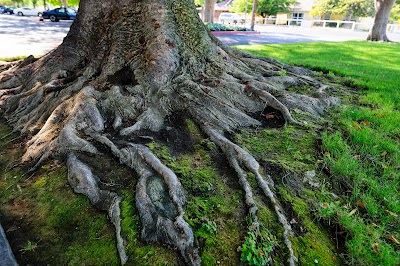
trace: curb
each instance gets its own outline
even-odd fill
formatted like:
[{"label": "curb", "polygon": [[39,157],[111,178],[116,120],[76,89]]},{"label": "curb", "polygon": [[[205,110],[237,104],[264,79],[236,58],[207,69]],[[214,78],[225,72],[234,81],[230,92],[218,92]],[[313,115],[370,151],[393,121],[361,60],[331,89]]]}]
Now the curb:
[{"label": "curb", "polygon": [[261,33],[257,31],[256,31],[211,31],[212,34],[217,35],[256,35]]}]

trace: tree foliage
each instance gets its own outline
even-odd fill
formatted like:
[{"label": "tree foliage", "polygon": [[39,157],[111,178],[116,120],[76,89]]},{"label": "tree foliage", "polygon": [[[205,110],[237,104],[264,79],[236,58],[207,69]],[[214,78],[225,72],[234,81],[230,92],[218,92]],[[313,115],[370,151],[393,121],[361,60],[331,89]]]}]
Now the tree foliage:
[{"label": "tree foliage", "polygon": [[[23,0],[25,1],[19,0],[0,0],[0,4],[2,5],[9,6],[31,6],[42,7],[47,4],[49,4],[56,7],[63,5],[62,4],[61,0]],[[74,7],[79,5],[80,0],[68,0],[68,5]]]},{"label": "tree foliage", "polygon": [[[59,6],[63,5],[61,0],[47,0],[45,1],[53,6]],[[80,1],[78,0],[69,0],[67,1],[68,5],[68,6],[75,7],[73,6],[78,6]]]},{"label": "tree foliage", "polygon": [[320,16],[326,14],[342,14],[348,17],[355,16],[359,17],[360,16],[373,16],[374,12],[374,4],[373,0],[317,0],[316,3],[311,12],[312,15],[316,16]]},{"label": "tree foliage", "polygon": [[[265,16],[268,15],[275,15],[279,12],[288,12],[290,6],[296,3],[296,0],[259,0],[258,2],[258,6],[256,12],[259,15]],[[246,12],[246,0],[234,0],[233,3],[232,11],[237,12]],[[253,2],[253,0],[248,0],[247,3],[247,12],[250,12],[252,8]]]},{"label": "tree foliage", "polygon": [[398,0],[393,8],[391,13],[390,20],[393,22],[400,22],[400,0]]}]

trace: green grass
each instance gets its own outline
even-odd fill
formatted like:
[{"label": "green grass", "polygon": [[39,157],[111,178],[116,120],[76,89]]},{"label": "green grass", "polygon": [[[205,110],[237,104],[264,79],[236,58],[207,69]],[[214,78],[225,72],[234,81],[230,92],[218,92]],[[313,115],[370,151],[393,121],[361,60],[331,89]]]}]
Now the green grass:
[{"label": "green grass", "polygon": [[331,188],[341,196],[337,201],[322,189],[316,195],[320,202],[319,215],[325,219],[335,223],[346,232],[346,245],[349,254],[344,258],[347,262],[358,265],[399,265],[400,261],[399,245],[395,242],[400,238],[399,221],[400,206],[399,199],[400,161],[400,44],[360,42],[353,41],[340,43],[303,43],[283,45],[269,45],[243,46],[237,47],[260,56],[272,57],[289,64],[303,66],[327,73],[327,79],[357,88],[355,95],[345,99],[342,106],[331,112],[331,121],[327,130],[321,134],[322,148],[320,162],[330,170]]},{"label": "green grass", "polygon": [[[28,56],[15,56],[13,57],[6,57],[4,58],[0,57],[0,61],[10,62],[19,60],[24,59]],[[37,58],[41,56],[35,56]]]}]

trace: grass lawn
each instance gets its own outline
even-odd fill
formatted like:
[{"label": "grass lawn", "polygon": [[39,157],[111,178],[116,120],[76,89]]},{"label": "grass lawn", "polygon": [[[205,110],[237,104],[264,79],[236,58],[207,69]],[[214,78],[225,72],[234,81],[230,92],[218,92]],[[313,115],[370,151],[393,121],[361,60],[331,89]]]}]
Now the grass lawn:
[{"label": "grass lawn", "polygon": [[399,200],[400,158],[400,44],[351,41],[338,43],[304,43],[280,45],[262,45],[240,46],[238,48],[263,57],[272,57],[289,64],[308,67],[326,73],[333,79],[345,85],[359,89],[356,95],[331,113],[331,125],[320,136],[322,144],[321,160],[330,173],[329,189],[335,192],[339,189],[339,199],[333,198],[323,188],[316,194],[320,204],[319,216],[336,225],[338,233],[346,235],[346,245],[349,256],[344,259],[348,262],[357,265],[400,265],[400,233],[399,222],[400,204]]}]

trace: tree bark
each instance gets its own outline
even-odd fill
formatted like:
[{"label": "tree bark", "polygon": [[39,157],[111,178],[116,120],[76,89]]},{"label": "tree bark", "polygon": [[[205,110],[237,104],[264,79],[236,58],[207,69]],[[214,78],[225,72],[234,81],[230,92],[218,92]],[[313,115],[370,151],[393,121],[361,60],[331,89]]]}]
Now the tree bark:
[{"label": "tree bark", "polygon": [[63,5],[63,7],[68,8],[68,0],[61,0],[61,1]]},{"label": "tree bark", "polygon": [[204,2],[203,17],[203,21],[206,22],[212,23],[214,22],[214,18],[215,8],[216,0],[205,0]]},{"label": "tree bark", "polygon": [[385,42],[389,41],[389,40],[386,34],[387,30],[387,26],[390,16],[391,11],[394,5],[396,0],[375,0],[374,2],[375,6],[375,10],[376,12],[374,20],[374,24],[369,33],[367,40],[372,41],[381,41]]},{"label": "tree bark", "polygon": [[253,30],[254,30],[255,22],[255,17],[257,10],[258,4],[258,0],[254,0],[253,2],[253,6],[251,16],[251,20],[250,29]]},{"label": "tree bark", "polygon": [[[76,154],[82,153],[99,154],[98,146],[107,148],[110,155],[135,171],[139,177],[135,193],[137,207],[142,223],[142,239],[147,242],[161,242],[177,248],[187,265],[200,265],[200,258],[192,230],[184,219],[185,193],[178,177],[167,167],[145,146],[136,141],[144,132],[148,135],[165,128],[164,120],[175,112],[185,112],[223,152],[238,176],[238,181],[245,192],[246,203],[253,221],[252,230],[258,229],[257,209],[250,184],[247,179],[248,171],[254,175],[266,199],[270,200],[277,217],[283,228],[284,243],[288,251],[288,265],[294,265],[296,261],[290,241],[292,231],[278,200],[270,188],[273,184],[265,180],[258,162],[247,152],[224,136],[224,132],[233,132],[240,128],[261,126],[261,122],[250,115],[261,111],[267,105],[281,112],[287,123],[301,124],[292,117],[291,110],[296,109],[309,113],[310,117],[321,115],[325,108],[339,102],[322,90],[327,87],[311,76],[314,72],[300,68],[288,66],[270,58],[258,58],[225,46],[208,31],[200,19],[192,0],[122,0],[117,4],[112,0],[82,0],[76,18],[62,44],[53,51],[38,59],[31,56],[21,61],[0,65],[0,111],[15,130],[29,137],[22,161],[32,163],[34,170],[46,160],[54,157],[66,160],[68,167],[68,179],[75,192],[85,194],[96,207],[109,213],[110,218],[116,229],[118,249],[122,264],[128,260],[124,250],[124,241],[120,235],[119,204],[121,197],[114,192],[103,189],[88,166],[81,162]],[[314,89],[310,95],[302,95],[294,92],[289,88],[300,85]]]}]

